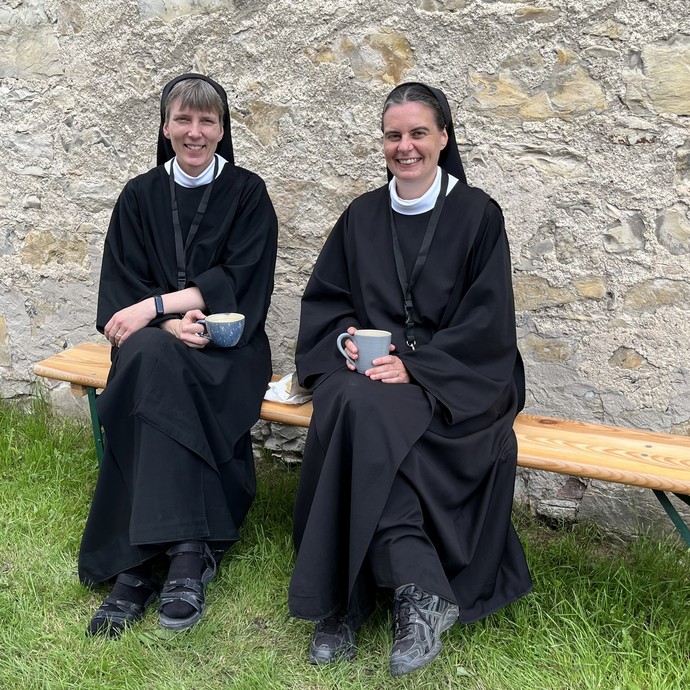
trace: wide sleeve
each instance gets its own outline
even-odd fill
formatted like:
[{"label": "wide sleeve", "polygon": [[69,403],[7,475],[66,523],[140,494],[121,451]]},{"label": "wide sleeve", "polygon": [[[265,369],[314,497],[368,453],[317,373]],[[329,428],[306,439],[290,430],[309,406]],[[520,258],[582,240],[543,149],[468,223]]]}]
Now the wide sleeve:
[{"label": "wide sleeve", "polygon": [[346,249],[349,208],[340,217],[322,248],[302,298],[300,324],[296,350],[296,366],[300,384],[307,388],[313,388],[323,376],[331,373],[344,365],[344,359],[336,348],[337,336],[351,326],[360,328],[352,298]]},{"label": "wide sleeve", "polygon": [[255,174],[250,174],[240,193],[237,211],[218,263],[192,277],[187,283],[199,288],[210,313],[237,312],[245,315],[245,327],[240,344],[249,342],[257,331],[263,330],[274,284],[274,276],[277,248],[277,218],[263,180]]},{"label": "wide sleeve", "polygon": [[462,286],[458,294],[453,295],[443,323],[428,343],[420,345],[416,350],[399,354],[414,380],[434,396],[444,407],[448,421],[453,424],[487,414],[502,414],[506,391],[514,379],[516,368],[520,362],[516,342],[514,301],[512,287],[510,254],[501,211],[495,203],[488,202],[458,287]]},{"label": "wide sleeve", "polygon": [[99,286],[96,328],[102,333],[110,318],[118,311],[155,294],[161,290],[154,278],[145,247],[143,227],[139,205],[137,180],[131,180],[124,188],[117,201],[111,216],[104,247]]}]

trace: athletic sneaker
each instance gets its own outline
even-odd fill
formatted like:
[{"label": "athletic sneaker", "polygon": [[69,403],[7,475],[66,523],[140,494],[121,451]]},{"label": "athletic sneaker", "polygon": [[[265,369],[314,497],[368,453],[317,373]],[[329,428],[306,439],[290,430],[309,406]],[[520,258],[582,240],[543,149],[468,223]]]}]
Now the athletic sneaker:
[{"label": "athletic sneaker", "polygon": [[390,668],[392,676],[400,676],[416,670],[431,662],[440,653],[442,646],[440,639],[440,634],[450,628],[460,615],[458,606],[436,595],[425,592],[414,584],[406,584],[395,589],[393,644],[390,659]]},{"label": "athletic sneaker", "polygon": [[326,664],[338,660],[352,660],[356,655],[355,637],[353,629],[348,622],[347,615],[341,614],[317,621],[309,649],[308,659],[311,664]]}]

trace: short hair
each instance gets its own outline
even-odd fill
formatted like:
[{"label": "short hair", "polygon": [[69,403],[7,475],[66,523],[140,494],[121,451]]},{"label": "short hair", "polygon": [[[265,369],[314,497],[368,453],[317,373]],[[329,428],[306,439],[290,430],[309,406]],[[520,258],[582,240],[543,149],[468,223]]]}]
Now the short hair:
[{"label": "short hair", "polygon": [[168,122],[173,103],[179,102],[180,107],[206,112],[214,112],[218,114],[220,124],[222,125],[225,112],[225,106],[221,97],[214,87],[203,79],[189,78],[176,83],[171,90],[165,102],[165,122]]},{"label": "short hair", "polygon": [[390,93],[385,102],[383,107],[381,119],[381,128],[383,132],[383,118],[388,109],[392,106],[410,102],[417,102],[429,108],[432,112],[435,123],[439,130],[443,130],[447,125],[441,105],[436,97],[427,87],[422,84],[416,83],[409,83],[398,86]]}]

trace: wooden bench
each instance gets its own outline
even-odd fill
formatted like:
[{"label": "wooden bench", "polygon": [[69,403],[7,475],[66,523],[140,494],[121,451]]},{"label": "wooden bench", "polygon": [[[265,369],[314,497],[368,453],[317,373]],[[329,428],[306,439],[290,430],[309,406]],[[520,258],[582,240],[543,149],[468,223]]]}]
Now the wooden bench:
[{"label": "wooden bench", "polygon": [[[685,541],[690,548],[690,530],[665,493],[672,492],[681,500],[690,506],[690,437],[521,414],[517,418],[514,427],[519,446],[518,465],[582,478],[601,480],[652,489]],[[63,351],[36,364],[33,371],[37,376],[69,382],[74,396],[88,395],[93,431],[99,463],[102,457],[103,445],[102,432],[95,407],[96,391],[105,387],[110,364],[110,346],[106,344],[85,343]],[[312,404],[293,405],[264,400],[260,417],[266,421],[308,428],[312,415]]]}]

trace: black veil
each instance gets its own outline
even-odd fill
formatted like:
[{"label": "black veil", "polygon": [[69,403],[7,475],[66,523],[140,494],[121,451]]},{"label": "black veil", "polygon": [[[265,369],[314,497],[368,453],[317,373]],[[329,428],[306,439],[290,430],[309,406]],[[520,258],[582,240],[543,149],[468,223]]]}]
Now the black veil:
[{"label": "black veil", "polygon": [[175,154],[170,141],[163,133],[163,126],[165,119],[165,105],[171,90],[178,82],[188,79],[200,79],[210,84],[220,96],[224,106],[224,111],[222,123],[224,131],[223,137],[217,146],[216,152],[230,163],[234,165],[234,158],[231,133],[231,126],[228,105],[227,95],[223,87],[213,80],[203,75],[194,73],[186,73],[175,78],[165,86],[162,93],[160,110],[161,116],[157,149],[157,164],[160,165],[173,158]]},{"label": "black veil", "polygon": [[[466,184],[466,177],[457,144],[450,107],[447,99],[444,93],[440,89],[434,88],[420,82],[409,82],[398,85],[391,93],[399,89],[413,85],[422,87],[428,91],[435,97],[439,104],[443,113],[448,140],[445,147],[440,153],[439,162],[439,166],[446,170],[447,172]],[[388,179],[391,180],[392,174],[388,169]]]}]

